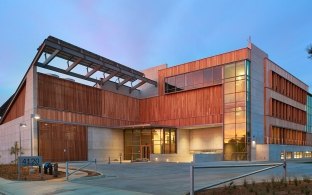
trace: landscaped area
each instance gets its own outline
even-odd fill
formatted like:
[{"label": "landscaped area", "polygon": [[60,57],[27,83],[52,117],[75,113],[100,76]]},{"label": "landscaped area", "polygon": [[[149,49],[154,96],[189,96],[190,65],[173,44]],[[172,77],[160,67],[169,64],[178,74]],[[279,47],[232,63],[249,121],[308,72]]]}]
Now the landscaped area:
[{"label": "landscaped area", "polygon": [[[42,174],[42,179],[38,167],[30,168],[32,167],[21,167],[21,173],[20,180],[33,181],[44,180],[48,180],[63,177],[65,177],[65,173],[60,171],[58,171],[57,176],[46,174]],[[0,165],[0,177],[5,179],[12,180],[18,180],[18,169],[16,164],[7,164],[3,165]]]},{"label": "landscaped area", "polygon": [[295,177],[290,179],[286,181],[284,179],[276,178],[272,177],[270,181],[265,181],[258,183],[253,181],[249,183],[245,180],[243,184],[237,185],[233,181],[229,184],[222,187],[211,189],[204,190],[196,193],[198,195],[213,195],[221,194],[219,195],[228,194],[236,195],[249,194],[262,195],[269,194],[283,195],[286,194],[303,194],[305,195],[312,194],[312,182],[309,177],[304,177],[300,179]]}]

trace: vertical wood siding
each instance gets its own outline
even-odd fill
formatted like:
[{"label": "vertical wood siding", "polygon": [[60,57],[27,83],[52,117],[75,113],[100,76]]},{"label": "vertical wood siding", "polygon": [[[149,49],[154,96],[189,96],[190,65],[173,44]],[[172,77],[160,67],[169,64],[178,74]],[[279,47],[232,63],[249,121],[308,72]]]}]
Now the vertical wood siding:
[{"label": "vertical wood siding", "polygon": [[26,81],[22,86],[20,91],[17,95],[15,99],[12,103],[12,104],[7,112],[7,113],[4,120],[3,119],[3,123],[5,123],[15,119],[24,115],[25,109],[25,101],[26,85]]}]

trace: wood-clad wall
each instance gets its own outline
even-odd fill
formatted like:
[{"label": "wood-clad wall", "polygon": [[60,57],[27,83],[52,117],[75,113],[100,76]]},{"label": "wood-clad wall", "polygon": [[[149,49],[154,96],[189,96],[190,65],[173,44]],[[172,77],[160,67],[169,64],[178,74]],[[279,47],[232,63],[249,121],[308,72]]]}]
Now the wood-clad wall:
[{"label": "wood-clad wall", "polygon": [[43,161],[52,161],[63,162],[68,160],[71,161],[76,161],[87,160],[87,140],[88,140],[86,127],[73,125],[55,124],[40,122],[39,125],[39,155],[43,157]]},{"label": "wood-clad wall", "polygon": [[91,125],[96,125],[113,126],[134,124],[139,121],[139,100],[134,98],[118,94],[92,87],[57,78],[39,73],[38,76],[38,113],[44,118],[52,120],[58,120],[68,122],[73,122]]},{"label": "wood-clad wall", "polygon": [[3,119],[3,123],[5,123],[15,119],[24,115],[25,109],[25,102],[26,84],[26,80],[25,82],[21,87],[21,89],[15,98],[15,99],[12,103],[6,115],[4,121]]},{"label": "wood-clad wall", "polygon": [[229,63],[237,61],[245,60],[246,59],[250,59],[250,49],[248,48],[244,48],[242,49],[241,49],[218,55],[206,58],[191,62],[172,67],[165,69],[160,70],[158,76],[158,85],[159,95],[163,95],[164,93],[164,78],[193,71],[210,67]]},{"label": "wood-clad wall", "polygon": [[140,113],[141,123],[149,123],[165,125],[176,126],[185,126],[206,124],[221,123],[223,122],[223,100],[222,85],[219,85],[210,87],[182,92],[160,96],[141,100],[140,103]]}]

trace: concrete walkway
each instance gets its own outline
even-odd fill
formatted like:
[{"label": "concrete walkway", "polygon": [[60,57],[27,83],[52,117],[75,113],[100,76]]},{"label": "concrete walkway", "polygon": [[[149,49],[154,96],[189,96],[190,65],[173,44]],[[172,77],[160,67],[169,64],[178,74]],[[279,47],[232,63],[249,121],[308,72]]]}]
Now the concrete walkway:
[{"label": "concrete walkway", "polygon": [[[51,181],[25,182],[11,181],[0,179],[0,192],[7,194],[131,194],[150,194],[175,195],[173,194],[182,195],[189,192],[190,182],[189,178],[190,167],[190,163],[126,163],[124,164],[98,164],[97,170],[105,175],[92,177],[72,178],[69,182],[65,181]],[[199,169],[195,170],[195,190],[217,182],[259,169],[259,167],[241,167],[239,168],[205,169]],[[287,167],[287,177],[298,177],[307,176],[312,178],[312,164],[300,162],[288,162]],[[245,178],[250,181],[262,182],[264,180],[270,180],[272,177],[279,178],[283,177],[283,168],[279,167]],[[205,165],[240,164],[238,162],[215,162],[213,163],[205,163]],[[241,183],[243,179],[239,180],[234,183]]]}]

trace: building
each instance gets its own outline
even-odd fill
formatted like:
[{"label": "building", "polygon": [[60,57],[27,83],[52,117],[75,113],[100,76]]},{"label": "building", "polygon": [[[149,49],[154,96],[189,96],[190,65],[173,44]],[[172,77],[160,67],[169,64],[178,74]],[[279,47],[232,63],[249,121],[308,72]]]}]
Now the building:
[{"label": "building", "polygon": [[[16,142],[21,143],[24,155],[38,155],[43,156],[44,161],[91,160],[95,158],[99,161],[118,160],[142,160],[179,162],[225,160],[281,160],[286,150],[286,158],[311,158],[312,146],[312,109],[312,96],[308,92],[308,86],[297,78],[270,60],[267,54],[251,43],[245,48],[175,66],[160,65],[140,72],[98,55],[53,37],[49,36],[40,46],[34,59],[16,91],[0,109],[1,122],[0,129],[0,162],[5,163],[12,161],[14,157],[9,154],[9,149]],[[54,74],[46,74],[47,70]]]}]

